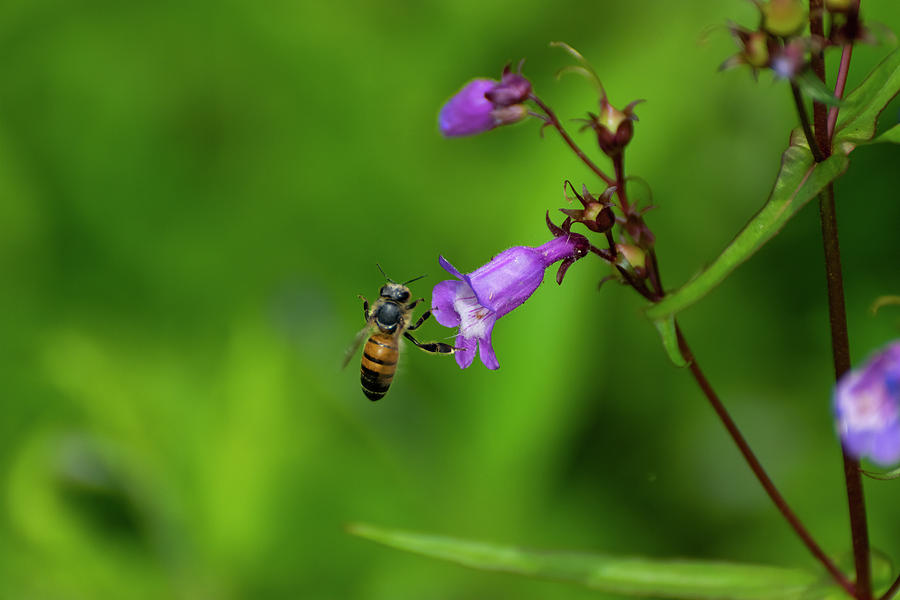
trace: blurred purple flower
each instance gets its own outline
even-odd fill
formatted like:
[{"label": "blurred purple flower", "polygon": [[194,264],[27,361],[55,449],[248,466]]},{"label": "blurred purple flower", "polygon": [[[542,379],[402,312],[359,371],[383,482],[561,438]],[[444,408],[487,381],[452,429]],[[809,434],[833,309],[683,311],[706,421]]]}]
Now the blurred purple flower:
[{"label": "blurred purple flower", "polygon": [[471,365],[479,347],[482,362],[489,369],[498,369],[499,365],[491,343],[492,330],[497,320],[525,302],[541,284],[545,269],[560,260],[565,260],[556,279],[560,282],[567,266],[587,253],[591,244],[580,234],[566,232],[538,248],[519,246],[508,249],[495,256],[489,263],[468,274],[462,274],[442,256],[438,259],[442,267],[458,279],[441,281],[433,289],[432,312],[438,322],[447,327],[460,327],[455,346],[465,351],[455,353],[458,366],[464,369]]},{"label": "blurred purple flower", "polygon": [[528,113],[527,108],[523,103],[531,92],[531,83],[520,73],[513,73],[507,65],[500,82],[489,79],[474,79],[468,83],[443,106],[439,114],[439,127],[442,134],[447,137],[453,137],[473,135],[487,131],[501,125],[514,123],[525,118]]},{"label": "blurred purple flower", "polygon": [[889,466],[900,461],[900,341],[894,342],[872,357],[861,367],[846,373],[839,381],[834,392],[834,404],[837,421],[837,429],[846,451],[855,458],[867,457],[878,464]]}]

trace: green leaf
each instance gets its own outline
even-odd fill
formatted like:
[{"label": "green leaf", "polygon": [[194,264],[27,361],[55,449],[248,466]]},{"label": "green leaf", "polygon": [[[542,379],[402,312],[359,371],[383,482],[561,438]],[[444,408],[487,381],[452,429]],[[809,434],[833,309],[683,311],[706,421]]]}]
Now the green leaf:
[{"label": "green leaf", "polygon": [[684,599],[753,600],[776,599],[780,600],[821,598],[834,588],[822,583],[815,574],[804,570],[771,566],[695,560],[656,560],[644,558],[540,551],[381,528],[363,524],[349,526],[350,533],[390,547],[456,563],[468,567],[576,583],[601,592],[637,596]]},{"label": "green leaf", "polygon": [[839,113],[834,136],[834,148],[848,155],[857,145],[867,142],[874,137],[878,117],[887,105],[900,91],[900,48],[889,54],[846,99],[845,106]]},{"label": "green leaf", "polygon": [[654,325],[660,334],[664,348],[673,364],[678,367],[687,367],[690,363],[683,355],[679,346],[675,320],[673,316],[654,321]]},{"label": "green leaf", "polygon": [[895,143],[900,144],[900,124],[897,124],[870,141],[869,144],[886,143]]},{"label": "green leaf", "polygon": [[669,294],[658,303],[647,309],[646,314],[653,322],[669,317],[695,303],[723,281],[734,269],[748,259],[781,229],[789,219],[831,182],[846,170],[849,160],[846,155],[836,154],[821,163],[816,164],[807,148],[799,145],[791,145],[782,156],[782,166],[767,202],[717,258],[703,271],[677,290]]},{"label": "green leaf", "polygon": [[811,70],[809,70],[799,75],[795,80],[798,86],[805,96],[811,100],[820,102],[828,106],[843,106],[844,102],[833,95],[833,91],[826,86]]}]

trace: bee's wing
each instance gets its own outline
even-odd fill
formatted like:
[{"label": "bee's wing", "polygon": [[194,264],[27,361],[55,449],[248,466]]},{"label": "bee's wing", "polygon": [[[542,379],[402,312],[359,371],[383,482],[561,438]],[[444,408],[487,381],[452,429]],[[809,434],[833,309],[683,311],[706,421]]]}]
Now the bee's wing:
[{"label": "bee's wing", "polygon": [[373,324],[369,323],[363,329],[359,331],[345,354],[341,368],[345,368],[357,351],[362,342],[370,336],[373,329]]}]

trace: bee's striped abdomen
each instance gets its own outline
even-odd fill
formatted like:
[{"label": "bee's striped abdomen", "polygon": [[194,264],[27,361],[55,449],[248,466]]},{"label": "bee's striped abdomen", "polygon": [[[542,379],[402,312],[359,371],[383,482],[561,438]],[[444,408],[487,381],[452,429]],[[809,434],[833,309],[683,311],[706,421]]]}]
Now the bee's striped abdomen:
[{"label": "bee's striped abdomen", "polygon": [[392,336],[381,333],[376,333],[369,338],[364,347],[361,365],[361,383],[363,392],[371,401],[376,401],[382,398],[387,392],[391,384],[395,372],[399,354],[397,342]]}]

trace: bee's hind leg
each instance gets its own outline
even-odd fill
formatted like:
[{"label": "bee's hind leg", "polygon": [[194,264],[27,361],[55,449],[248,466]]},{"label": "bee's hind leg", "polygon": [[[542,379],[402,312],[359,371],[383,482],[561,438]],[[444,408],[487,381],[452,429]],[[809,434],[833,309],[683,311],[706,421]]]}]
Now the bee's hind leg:
[{"label": "bee's hind leg", "polygon": [[[427,352],[438,354],[452,354],[460,349],[445,343],[437,342],[421,343],[417,341],[408,331],[403,333],[405,337],[418,347]],[[418,326],[424,319],[424,315],[419,324],[418,322],[416,326]]]}]

